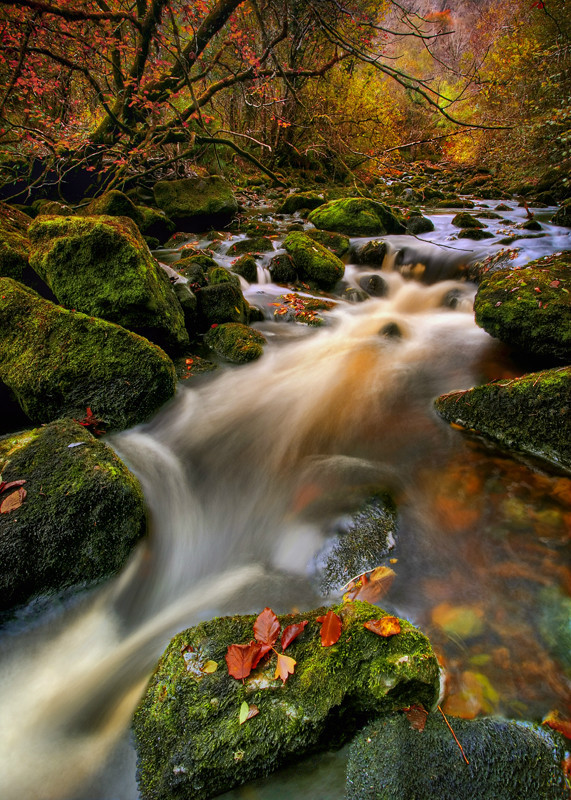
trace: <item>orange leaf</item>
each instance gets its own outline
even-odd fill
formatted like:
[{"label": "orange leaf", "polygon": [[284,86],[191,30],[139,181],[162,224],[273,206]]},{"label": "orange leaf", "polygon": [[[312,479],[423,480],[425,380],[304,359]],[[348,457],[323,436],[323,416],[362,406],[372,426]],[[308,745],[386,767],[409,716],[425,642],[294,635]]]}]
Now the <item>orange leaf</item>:
[{"label": "orange leaf", "polygon": [[18,491],[13,492],[4,499],[0,505],[0,514],[9,513],[17,509],[22,505],[27,493],[25,489],[19,487]]},{"label": "orange leaf", "polygon": [[290,625],[285,628],[282,634],[281,643],[282,650],[286,651],[285,650],[298,635],[303,631],[305,627],[308,623],[308,620],[301,621],[303,622],[295,623]]},{"label": "orange leaf", "polygon": [[567,738],[571,739],[571,721],[569,720],[562,719],[557,709],[549,712],[542,722],[542,724],[546,725],[562,734]]},{"label": "orange leaf", "polygon": [[342,623],[340,617],[334,612],[330,610],[327,615],[318,617],[316,622],[321,622],[321,640],[322,646],[326,647],[331,646],[339,640],[342,627]]},{"label": "orange leaf", "polygon": [[348,590],[344,596],[344,601],[350,601],[358,599],[364,602],[374,603],[386,594],[393,582],[397,574],[390,567],[380,566],[371,571],[360,576],[349,585]]},{"label": "orange leaf", "polygon": [[25,479],[17,480],[8,482],[0,481],[0,493],[7,491],[12,488],[20,486],[26,483]]},{"label": "orange leaf", "polygon": [[255,638],[260,643],[271,647],[277,640],[281,628],[278,618],[270,608],[266,607],[258,616],[253,626]]},{"label": "orange leaf", "polygon": [[243,679],[249,675],[253,667],[253,663],[259,653],[261,645],[253,639],[249,644],[243,645],[237,645],[235,644],[229,645],[225,658],[227,663],[229,675],[237,679]]},{"label": "orange leaf", "polygon": [[382,618],[370,620],[364,623],[364,627],[382,637],[390,637],[401,632],[400,622],[398,618],[391,616],[386,616]]},{"label": "orange leaf", "polygon": [[293,674],[295,666],[297,662],[294,659],[279,653],[274,678],[281,678],[284,684],[290,674]]}]

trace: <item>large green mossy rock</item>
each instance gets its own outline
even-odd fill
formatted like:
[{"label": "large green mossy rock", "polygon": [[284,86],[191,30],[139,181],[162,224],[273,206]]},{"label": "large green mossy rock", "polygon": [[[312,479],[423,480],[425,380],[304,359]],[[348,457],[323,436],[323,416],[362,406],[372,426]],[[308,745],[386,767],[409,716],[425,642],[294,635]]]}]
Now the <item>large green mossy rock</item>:
[{"label": "large green mossy rock", "polygon": [[160,348],[147,340],[111,323],[79,313],[69,311],[42,298],[30,289],[10,279],[0,279],[0,379],[10,390],[31,421],[35,423],[49,422],[63,416],[81,419],[85,417],[87,406],[102,421],[106,430],[126,428],[149,419],[175,393],[176,379],[173,362]]},{"label": "large green mossy rock", "polygon": [[[118,190],[110,190],[91,201],[85,209],[83,213],[87,216],[112,216],[127,217],[133,220],[139,228],[143,221],[143,216],[131,199],[125,194]],[[49,212],[41,210],[40,213],[45,214]]]},{"label": "large green mossy rock", "polygon": [[205,343],[219,356],[232,363],[245,363],[259,358],[263,352],[263,345],[267,343],[265,337],[258,331],[243,324],[237,323],[225,323],[209,329],[204,338]]},{"label": "large green mossy rock", "polygon": [[474,303],[475,316],[477,324],[498,339],[533,356],[543,357],[548,362],[571,363],[571,251],[564,251],[530,262],[526,267],[495,272],[484,277],[481,282]]},{"label": "large green mossy rock", "polygon": [[343,235],[334,232],[315,229],[311,229],[306,232],[309,237],[321,244],[340,258],[347,254],[349,250],[350,244],[349,238]]},{"label": "large green mossy rock", "polygon": [[448,421],[479,432],[508,448],[518,450],[547,459],[564,467],[571,467],[571,366],[529,374],[517,379],[504,380],[441,396],[435,402],[438,413]]},{"label": "large green mossy rock", "polygon": [[[116,572],[124,565],[133,547],[144,533],[146,525],[142,490],[137,480],[109,447],[96,439],[83,427],[73,420],[63,419],[40,428],[0,438],[0,459],[1,479],[6,482],[24,480],[25,497],[19,508],[0,515],[0,609],[4,610],[27,601],[35,596],[98,580]],[[0,500],[7,498],[11,491],[0,494]]]},{"label": "large green mossy rock", "polygon": [[315,282],[320,287],[329,288],[335,285],[344,275],[344,264],[340,259],[325,247],[302,232],[291,232],[284,241],[283,246],[293,260],[297,273],[301,279]]},{"label": "large green mossy rock", "polygon": [[308,218],[317,228],[343,233],[349,236],[375,236],[379,235],[405,233],[406,229],[405,225],[389,207],[379,202],[364,198],[343,198],[345,199],[334,200],[320,206],[311,213]]},{"label": "large green mossy rock", "polygon": [[270,252],[274,249],[272,240],[264,236],[256,236],[256,237],[239,240],[231,245],[227,251],[226,255],[231,256],[239,256],[245,254]]},{"label": "large green mossy rock", "polygon": [[0,201],[0,277],[9,277],[20,281],[23,271],[28,265],[29,242],[27,232],[32,221],[31,217],[7,204]]},{"label": "large green mossy rock", "polygon": [[567,227],[571,227],[571,199],[565,201],[553,216],[551,222],[556,225]]},{"label": "large green mossy rock", "polygon": [[346,800],[437,800],[567,800],[569,793],[562,764],[566,753],[564,738],[549,729],[529,723],[492,718],[472,720],[453,718],[450,722],[469,763],[465,763],[460,750],[444,720],[439,714],[431,713],[423,731],[413,729],[404,715],[397,715],[375,721],[358,734],[351,746],[347,774]]},{"label": "large green mossy rock", "polygon": [[[333,609],[342,617],[343,627],[339,641],[331,647],[322,647],[317,617],[327,613],[327,609],[279,617],[282,628],[298,621],[309,620],[304,630],[285,652],[296,661],[295,671],[284,684],[275,677],[276,655],[265,660],[242,682],[229,676],[225,660],[228,645],[247,643],[253,638],[254,615],[215,619],[180,633],[173,639],[161,659],[134,717],[140,793],[143,800],[172,800],[184,797],[203,800],[269,772],[289,761],[345,742],[368,718],[416,703],[431,707],[439,695],[439,667],[427,638],[407,622],[401,621],[402,633],[384,639],[364,628],[364,622],[386,614],[377,607],[356,601]],[[240,726],[240,709],[243,702],[258,707],[259,713]],[[213,673],[202,672],[207,662],[214,662],[218,667]]]},{"label": "large green mossy rock", "polygon": [[105,216],[84,218],[40,217],[30,225],[30,264],[51,289],[59,302],[69,308],[116,323],[135,332],[168,349],[179,349],[188,343],[188,334],[184,325],[184,315],[166,274],[153,258],[136,225],[130,219]]},{"label": "large green mossy rock", "polygon": [[238,209],[238,204],[229,184],[221,178],[213,176],[206,178],[188,178],[171,181],[160,181],[153,187],[155,202],[178,227],[188,232],[196,232],[223,227],[231,221]]},{"label": "large green mossy rock", "polygon": [[312,210],[322,205],[326,202],[323,194],[315,192],[296,192],[287,196],[281,205],[277,209],[278,213],[285,214],[291,214],[303,209],[308,210]]}]

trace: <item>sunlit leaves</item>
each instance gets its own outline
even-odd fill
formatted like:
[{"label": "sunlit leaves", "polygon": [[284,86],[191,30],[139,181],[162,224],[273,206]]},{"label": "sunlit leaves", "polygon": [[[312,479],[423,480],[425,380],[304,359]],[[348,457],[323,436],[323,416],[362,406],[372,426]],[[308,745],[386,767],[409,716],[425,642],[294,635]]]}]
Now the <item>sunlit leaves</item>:
[{"label": "sunlit leaves", "polygon": [[253,639],[249,644],[240,645],[236,644],[229,645],[225,658],[228,667],[228,671],[231,676],[239,680],[247,677],[252,670],[254,661],[260,653],[261,645]]},{"label": "sunlit leaves", "polygon": [[286,627],[282,633],[281,646],[283,651],[301,634],[308,622],[307,619],[299,623],[294,623]]},{"label": "sunlit leaves", "polygon": [[340,617],[334,612],[331,610],[324,616],[317,617],[317,621],[321,623],[321,640],[322,646],[327,647],[334,645],[340,638],[342,627],[342,622]]},{"label": "sunlit leaves", "polygon": [[293,674],[295,666],[297,662],[292,658],[282,654],[278,654],[275,674],[275,678],[280,678],[285,683],[289,675]]},{"label": "sunlit leaves", "polygon": [[[8,514],[20,508],[27,495],[27,491],[23,487],[27,480],[23,480],[7,481],[0,481],[0,495],[4,495],[0,499],[0,514]],[[16,489],[16,491],[9,492],[12,489]],[[9,494],[5,493],[10,492]]]},{"label": "sunlit leaves", "polygon": [[386,616],[379,619],[373,619],[364,623],[364,627],[379,636],[387,638],[399,634],[401,630],[400,620],[396,617],[390,616]]}]

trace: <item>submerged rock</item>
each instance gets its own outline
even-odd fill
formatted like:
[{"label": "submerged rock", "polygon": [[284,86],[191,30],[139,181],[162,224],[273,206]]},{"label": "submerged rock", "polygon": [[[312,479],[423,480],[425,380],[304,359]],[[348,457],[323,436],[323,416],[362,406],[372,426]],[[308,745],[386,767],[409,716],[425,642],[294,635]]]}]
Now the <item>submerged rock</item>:
[{"label": "submerged rock", "polygon": [[291,232],[286,238],[282,244],[293,260],[297,273],[301,279],[313,281],[320,287],[329,288],[333,286],[344,276],[344,265],[342,261],[324,246],[313,240],[305,234],[300,232]]},{"label": "submerged rock", "polygon": [[[255,616],[218,618],[179,633],[171,642],[160,661],[134,717],[134,732],[138,757],[138,780],[142,798],[168,800],[185,796],[203,800],[272,771],[287,762],[346,741],[363,722],[376,715],[420,702],[431,708],[439,692],[439,668],[427,638],[406,621],[401,621],[402,632],[385,639],[364,628],[363,622],[381,617],[386,613],[366,603],[356,602],[334,608],[343,620],[339,642],[323,648],[317,617],[327,613],[327,609],[279,617],[282,627],[308,619],[307,626],[285,653],[296,661],[295,670],[284,685],[275,675],[276,655],[266,657],[243,682],[229,676],[224,658],[229,645],[247,643],[252,639]],[[256,706],[258,714],[240,725],[240,710],[242,703]]]},{"label": "submerged rock", "polygon": [[263,354],[263,345],[267,343],[265,337],[258,331],[243,324],[237,323],[225,323],[212,328],[207,332],[204,338],[205,343],[218,355],[233,363],[243,363],[255,360]]},{"label": "submerged rock", "polygon": [[[98,580],[118,571],[125,563],[133,547],[144,533],[146,524],[143,496],[139,483],[114,452],[75,421],[66,418],[43,427],[0,438],[0,461],[3,482],[24,481],[25,497],[17,509],[0,515],[0,608],[4,610],[27,601],[35,596]],[[3,502],[10,494],[9,489],[0,495]]]},{"label": "submerged rock", "polygon": [[447,421],[475,430],[498,442],[503,446],[544,458],[566,467],[571,467],[571,366],[529,374],[519,378],[486,384],[468,390],[449,393],[438,398],[435,402],[436,410]]},{"label": "submerged rock", "polygon": [[151,255],[135,224],[126,217],[39,217],[30,225],[29,234],[31,246],[30,264],[51,289],[59,302],[69,308],[116,323],[150,339],[163,347],[177,349],[189,343],[182,310],[166,275]]},{"label": "submerged rock", "polygon": [[468,760],[468,765],[444,720],[437,712],[428,715],[424,731],[415,730],[403,714],[377,720],[358,734],[351,746],[347,775],[346,800],[406,800],[410,798],[448,800],[565,800],[569,796],[563,766],[566,750],[563,737],[544,727],[524,722],[487,718],[472,720],[453,718],[450,722]]},{"label": "submerged rock", "polygon": [[28,264],[29,241],[27,232],[33,218],[5,203],[0,202],[0,277],[8,277],[20,280],[23,272]]},{"label": "submerged rock", "polygon": [[220,177],[213,176],[206,178],[187,178],[170,181],[160,181],[156,183],[153,190],[156,203],[177,226],[189,232],[198,232],[223,227],[231,221],[238,209],[238,204],[229,184]]},{"label": "submerged rock", "polygon": [[406,226],[389,207],[379,202],[364,198],[346,198],[337,200],[332,200],[313,211],[308,218],[317,228],[346,234],[350,236],[372,236],[388,234],[406,233]]},{"label": "submerged rock", "polygon": [[83,419],[88,406],[108,430],[126,428],[146,420],[174,395],[176,384],[174,366],[168,356],[157,346],[145,339],[114,324],[64,309],[42,298],[30,289],[9,279],[0,279],[0,380],[7,385],[31,421],[35,423],[49,422],[63,416]]}]

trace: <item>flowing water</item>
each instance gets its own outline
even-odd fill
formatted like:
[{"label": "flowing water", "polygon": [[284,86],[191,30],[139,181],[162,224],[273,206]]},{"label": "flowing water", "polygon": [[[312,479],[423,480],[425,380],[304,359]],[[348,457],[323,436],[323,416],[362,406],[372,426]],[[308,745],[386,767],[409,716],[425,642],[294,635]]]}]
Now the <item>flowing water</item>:
[{"label": "flowing water", "polygon": [[[281,322],[272,315],[285,289],[271,284],[262,262],[259,283],[243,287],[250,302],[264,308],[266,320],[258,325],[269,341],[259,362],[185,380],[176,397],[151,423],[108,439],[142,482],[150,516],[150,533],[122,574],[104,587],[48,606],[42,613],[24,610],[2,635],[0,679],[0,798],[13,800],[136,800],[135,765],[127,734],[131,714],[157,659],[173,632],[218,614],[257,611],[269,604],[276,612],[319,605],[320,554],[343,519],[376,487],[391,489],[399,505],[399,530],[391,556],[397,578],[381,605],[418,624],[431,638],[446,668],[449,711],[467,716],[488,712],[536,720],[553,708],[568,712],[569,684],[544,620],[565,604],[569,589],[570,477],[496,451],[451,429],[435,416],[431,403],[438,394],[519,371],[504,347],[474,325],[472,308],[475,286],[451,278],[459,262],[474,259],[468,240],[451,240],[451,214],[435,217],[436,231],[418,238],[391,237],[392,251],[382,271],[389,295],[355,303],[336,297],[336,308],[323,314],[327,324],[317,329]],[[344,782],[327,756],[297,771],[233,793],[232,797],[278,797],[277,786],[287,787],[288,797],[342,798]],[[547,237],[526,241],[515,263],[569,246],[569,231],[546,225]],[[347,288],[375,270],[347,265]],[[423,283],[400,274],[423,262]],[[485,246],[485,253],[499,250],[498,235]],[[222,249],[220,264],[230,264]]]}]

